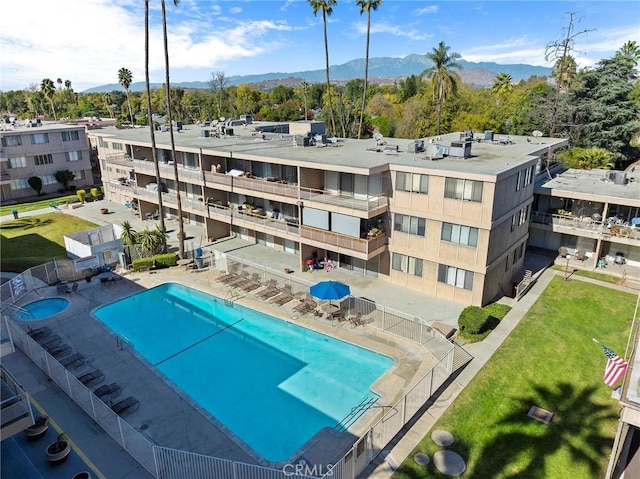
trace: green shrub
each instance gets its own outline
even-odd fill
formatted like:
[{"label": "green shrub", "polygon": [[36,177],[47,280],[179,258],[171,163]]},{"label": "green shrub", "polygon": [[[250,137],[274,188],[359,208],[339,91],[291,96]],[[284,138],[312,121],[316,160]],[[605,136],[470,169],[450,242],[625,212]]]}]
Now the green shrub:
[{"label": "green shrub", "polygon": [[143,270],[152,269],[154,266],[154,258],[141,258],[133,261],[132,265],[132,269],[137,272]]},{"label": "green shrub", "polygon": [[79,189],[76,193],[81,203],[84,203],[86,199],[86,191],[83,189]]},{"label": "green shrub", "polygon": [[98,198],[99,195],[98,190],[99,189],[95,188],[96,187],[90,189],[91,194],[94,198]]},{"label": "green shrub", "polygon": [[506,315],[512,308],[506,304],[496,303],[491,303],[483,308],[488,312],[490,316],[498,320],[502,320]]},{"label": "green shrub", "polygon": [[159,254],[154,256],[155,263],[156,267],[168,267],[173,266],[177,264],[177,257],[176,253],[167,253],[163,254]]},{"label": "green shrub", "polygon": [[477,306],[467,306],[460,314],[458,322],[460,332],[466,334],[473,335],[481,333],[489,316],[489,312],[482,308]]}]

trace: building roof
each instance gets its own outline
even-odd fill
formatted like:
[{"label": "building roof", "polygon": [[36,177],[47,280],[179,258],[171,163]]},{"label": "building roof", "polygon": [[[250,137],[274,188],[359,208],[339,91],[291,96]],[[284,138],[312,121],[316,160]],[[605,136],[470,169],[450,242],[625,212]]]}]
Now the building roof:
[{"label": "building roof", "polygon": [[624,172],[618,171],[594,169],[590,170],[569,169],[541,184],[536,185],[536,193],[548,194],[554,196],[560,196],[584,199],[603,202],[614,199],[618,202],[623,199],[625,205],[640,206],[640,173],[638,169]]},{"label": "building roof", "polygon": [[78,125],[74,123],[52,122],[42,122],[37,126],[31,126],[32,122],[35,124],[36,120],[16,120],[14,124],[0,124],[0,135],[32,133],[45,132],[55,130],[84,129],[86,125]]},{"label": "building roof", "polygon": [[[329,138],[326,143],[318,143],[314,146],[296,146],[295,135],[265,132],[259,130],[264,127],[275,128],[273,123],[255,122],[249,125],[232,127],[234,134],[218,137],[202,137],[203,128],[197,125],[187,125],[180,131],[173,131],[177,149],[198,152],[201,148],[204,154],[267,161],[271,158],[277,158],[282,164],[305,162],[321,165],[323,169],[349,172],[368,171],[395,165],[402,167],[422,168],[433,174],[455,171],[464,174],[494,177],[537,158],[548,151],[567,144],[567,139],[545,138],[535,138],[523,136],[510,136],[507,145],[496,142],[474,141],[471,145],[471,155],[467,158],[449,156],[436,160],[430,160],[425,152],[412,153],[409,146],[417,140],[392,138],[385,139],[386,145],[379,145],[376,139],[357,140]],[[90,136],[100,136],[141,146],[150,144],[148,128],[130,129],[107,129],[90,131]],[[453,133],[434,138],[422,138],[424,145],[439,145],[449,147],[452,141],[460,141],[461,133]],[[156,131],[156,143],[159,148],[170,149],[170,132]],[[288,131],[288,124],[281,124],[284,131]]]}]

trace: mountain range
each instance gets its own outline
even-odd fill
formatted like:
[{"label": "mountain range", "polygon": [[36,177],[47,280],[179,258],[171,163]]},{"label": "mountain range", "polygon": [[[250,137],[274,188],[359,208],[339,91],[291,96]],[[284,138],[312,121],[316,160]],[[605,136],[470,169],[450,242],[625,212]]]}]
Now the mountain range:
[{"label": "mountain range", "polygon": [[[492,85],[497,73],[510,74],[514,82],[527,79],[533,76],[551,76],[551,68],[521,64],[499,64],[491,62],[482,62],[478,63],[459,60],[463,68],[459,73],[464,83],[485,86]],[[433,65],[424,55],[412,54],[407,56],[398,58],[388,57],[369,58],[369,83],[388,84],[411,75],[419,75]],[[304,80],[310,83],[322,82],[326,81],[326,70],[316,70],[285,73],[281,72],[228,77],[227,86],[249,84],[264,90],[269,90],[280,84],[295,86]],[[330,77],[332,82],[343,83],[356,78],[363,78],[365,58],[350,61],[341,65],[330,66]],[[203,81],[181,82],[172,83],[172,86],[188,89],[210,89],[209,80]],[[87,89],[82,93],[103,93],[123,89],[117,82]],[[144,81],[130,84],[130,91],[144,91],[145,87]],[[160,88],[162,83],[152,83],[151,88]]]}]

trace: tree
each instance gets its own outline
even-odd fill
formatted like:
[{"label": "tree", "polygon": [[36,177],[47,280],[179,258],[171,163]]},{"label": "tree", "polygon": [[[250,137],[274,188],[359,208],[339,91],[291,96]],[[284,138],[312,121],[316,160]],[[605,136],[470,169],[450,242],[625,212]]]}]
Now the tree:
[{"label": "tree", "polygon": [[301,93],[303,97],[305,112],[304,119],[308,121],[308,106],[307,97],[309,93],[309,85],[306,81],[302,81],[299,85],[299,88]]},{"label": "tree", "polygon": [[119,83],[125,90],[130,114],[131,126],[133,126],[134,122],[130,100],[130,91],[129,89],[132,82],[132,75],[131,71],[123,67],[118,72],[118,79]]},{"label": "tree", "polygon": [[377,11],[378,7],[382,4],[382,0],[356,0],[356,4],[360,7],[360,14],[367,13],[367,30],[366,43],[365,66],[364,84],[362,105],[358,130],[358,139],[360,139],[362,131],[365,107],[366,107],[366,98],[368,82],[368,68],[369,54],[370,30],[371,10]]},{"label": "tree", "polygon": [[[570,80],[570,75],[568,75],[568,70],[571,66],[571,62],[566,59],[568,58],[574,50],[575,39],[579,36],[593,30],[583,30],[576,33],[574,24],[580,22],[575,17],[575,12],[569,12],[569,21],[568,26],[563,29],[565,33],[564,37],[548,44],[545,48],[545,61],[555,60],[555,64],[558,68],[554,70],[554,78],[558,78],[563,81]],[[556,82],[556,94],[551,105],[550,123],[549,128],[551,137],[555,136],[557,125],[557,118],[559,110],[560,97],[563,92],[561,83]]]},{"label": "tree", "polygon": [[72,83],[71,81],[67,79],[64,83],[67,90],[72,90]]},{"label": "tree", "polygon": [[53,97],[55,93],[55,86],[52,80],[48,78],[42,80],[40,85],[40,89],[43,95],[49,100],[53,115],[57,121],[56,113],[53,101]]},{"label": "tree", "polygon": [[319,11],[322,10],[323,19],[324,39],[326,66],[327,101],[327,103],[329,108],[332,132],[332,136],[336,134],[336,126],[331,97],[331,88],[329,72],[330,67],[329,60],[328,40],[327,33],[327,16],[331,16],[333,12],[333,7],[337,4],[337,0],[308,0],[308,1],[312,8],[315,17]]},{"label": "tree", "polygon": [[632,65],[635,71],[640,60],[640,47],[636,41],[628,41],[616,52],[616,56],[622,57],[623,61],[629,62]]},{"label": "tree", "polygon": [[[172,117],[171,99],[170,90],[170,73],[167,28],[165,0],[161,0],[163,31],[164,52],[165,62],[165,81],[166,95],[167,117],[169,129],[172,154],[176,195],[179,229],[178,233],[179,251],[179,257],[184,259],[184,240],[185,236],[184,231],[183,216],[180,189],[179,171],[175,145],[174,132]],[[175,6],[179,5],[179,0],[173,0]],[[158,186],[160,190],[160,184]]]},{"label": "tree", "polygon": [[216,98],[217,115],[218,119],[222,117],[223,107],[223,102],[225,94],[225,90],[228,80],[224,72],[222,71],[217,71],[212,73],[212,78],[209,83],[213,94]]},{"label": "tree", "polygon": [[557,60],[552,73],[553,77],[560,92],[567,92],[574,82],[577,76],[577,65],[575,60],[572,55],[568,55]]},{"label": "tree", "polygon": [[557,153],[556,158],[562,163],[565,168],[587,169],[610,169],[615,166],[612,153],[602,148],[586,148],[574,147]]},{"label": "tree", "polygon": [[492,88],[492,92],[499,96],[505,95],[512,92],[513,90],[512,78],[510,74],[506,73],[498,73],[495,78]]},{"label": "tree", "polygon": [[69,183],[74,180],[75,176],[70,170],[59,170],[54,174],[54,178],[59,182],[62,183],[65,191],[69,191]]},{"label": "tree", "polygon": [[167,231],[164,220],[163,203],[160,172],[155,137],[155,126],[153,122],[153,118],[151,102],[150,77],[149,68],[149,0],[145,0],[145,92],[147,107],[147,119],[150,132],[151,145],[156,177],[158,206],[160,226],[161,231]]},{"label": "tree", "polygon": [[442,104],[448,96],[456,94],[460,79],[455,70],[463,69],[461,65],[458,61],[461,57],[459,53],[449,53],[450,48],[442,41],[430,52],[425,55],[434,65],[426,70],[423,74],[432,80],[433,84],[433,95],[437,102],[437,122],[436,135],[440,135],[440,128]]},{"label": "tree", "polygon": [[43,183],[41,178],[36,176],[35,176],[28,178],[27,182],[36,192],[39,197],[42,193],[40,192],[42,191]]}]

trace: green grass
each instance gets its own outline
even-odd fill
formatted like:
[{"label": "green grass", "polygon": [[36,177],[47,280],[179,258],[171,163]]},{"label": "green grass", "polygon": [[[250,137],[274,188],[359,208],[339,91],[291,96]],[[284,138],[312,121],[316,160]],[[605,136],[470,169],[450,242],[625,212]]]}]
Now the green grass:
[{"label": "green grass", "polygon": [[0,224],[1,241],[0,262],[0,270],[10,272],[21,272],[31,267],[52,261],[53,258],[66,258],[66,252],[63,239],[64,235],[97,227],[97,225],[91,222],[73,216],[59,213],[48,214],[28,217],[6,222]]},{"label": "green grass", "polygon": [[18,211],[18,213],[37,210],[44,208],[49,208],[51,203],[63,204],[69,202],[78,201],[77,193],[72,195],[68,195],[55,198],[42,199],[13,205],[4,205],[0,206],[0,216],[10,215],[14,209]]},{"label": "green grass", "polygon": [[[575,269],[570,268],[569,273],[576,276],[581,276],[613,284],[620,284],[622,280],[620,277],[603,273],[593,271],[589,270]],[[558,265],[553,265],[552,269],[565,272],[565,267]]]},{"label": "green grass", "polygon": [[[611,397],[612,389],[601,382],[607,359],[601,349],[591,338],[596,338],[619,354],[623,354],[633,316],[635,296],[581,281],[566,282],[556,277],[505,342],[438,421],[433,429],[446,429],[454,435],[456,442],[448,448],[461,454],[468,466],[462,477],[476,478],[555,478],[590,479],[604,475],[618,420],[619,403]],[[418,451],[431,456],[442,448],[435,445],[428,434],[394,474],[393,479],[444,478],[432,464],[419,467],[412,458]],[[556,413],[550,425],[545,425],[526,416],[530,406],[535,404]]]}]

